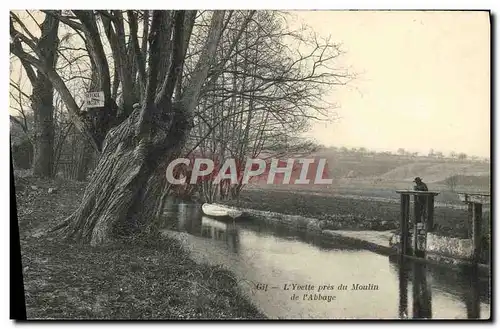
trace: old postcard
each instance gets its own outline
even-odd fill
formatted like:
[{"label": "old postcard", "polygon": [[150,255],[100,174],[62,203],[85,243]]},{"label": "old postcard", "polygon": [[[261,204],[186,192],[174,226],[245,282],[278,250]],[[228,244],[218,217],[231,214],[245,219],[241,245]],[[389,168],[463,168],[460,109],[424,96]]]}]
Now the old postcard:
[{"label": "old postcard", "polygon": [[137,319],[141,320],[200,319],[351,319],[491,319],[491,214],[490,111],[491,24],[489,11],[190,10],[10,10],[10,132],[12,192],[13,267],[11,309],[16,319]]}]

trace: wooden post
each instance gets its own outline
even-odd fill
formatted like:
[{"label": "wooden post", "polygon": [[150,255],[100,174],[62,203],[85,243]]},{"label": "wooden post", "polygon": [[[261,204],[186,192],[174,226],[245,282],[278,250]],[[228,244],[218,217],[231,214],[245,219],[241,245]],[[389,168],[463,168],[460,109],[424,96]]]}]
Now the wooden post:
[{"label": "wooden post", "polygon": [[401,194],[401,215],[400,219],[401,219],[400,225],[401,229],[400,241],[401,247],[401,255],[407,255],[408,253],[409,241],[408,236],[409,230],[408,230],[410,197],[406,194]]},{"label": "wooden post", "polygon": [[467,215],[468,224],[467,222],[468,234],[468,238],[471,239],[473,238],[473,204],[472,202],[468,202],[467,205]]},{"label": "wooden post", "polygon": [[468,237],[472,240],[473,251],[472,260],[475,263],[479,262],[481,251],[481,243],[482,209],[483,204],[491,204],[490,197],[491,197],[489,193],[458,193],[461,200],[467,204],[468,210],[468,229],[469,233]]},{"label": "wooden post", "polygon": [[427,198],[427,203],[426,205],[427,209],[426,230],[427,233],[432,232],[433,232],[434,228],[434,195],[428,195]]},{"label": "wooden post", "polygon": [[472,223],[473,221],[472,229],[473,259],[474,262],[479,262],[480,255],[481,249],[481,232],[482,210],[482,203],[474,203],[472,209]]},{"label": "wooden post", "polygon": [[418,257],[419,256],[418,245],[418,226],[417,224],[421,222],[421,207],[419,197],[416,195],[414,195],[414,208],[413,229],[413,255]]}]

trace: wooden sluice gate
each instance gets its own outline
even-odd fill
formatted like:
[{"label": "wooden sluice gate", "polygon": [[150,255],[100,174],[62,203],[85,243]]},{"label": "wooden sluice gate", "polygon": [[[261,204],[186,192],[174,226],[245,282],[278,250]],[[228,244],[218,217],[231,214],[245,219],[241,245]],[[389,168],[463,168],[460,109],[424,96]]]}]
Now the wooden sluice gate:
[{"label": "wooden sluice gate", "polygon": [[469,231],[468,238],[472,239],[473,252],[472,259],[473,263],[478,263],[480,258],[481,252],[481,240],[482,234],[481,230],[483,217],[482,219],[483,204],[484,205],[490,204],[490,198],[491,198],[489,193],[458,193],[461,201],[467,204],[468,218],[468,223]]},{"label": "wooden sluice gate", "polygon": [[[435,197],[440,192],[423,191],[397,190],[396,192],[400,194],[401,202],[400,227],[401,231],[400,236],[400,242],[401,246],[400,250],[400,254],[409,256],[424,257],[426,248],[426,237],[428,232],[432,232],[434,228],[434,201]],[[414,202],[414,207],[413,216],[411,216],[410,205],[410,197],[413,196]],[[413,227],[410,227],[410,218],[413,218]],[[409,236],[413,236],[413,245],[410,246],[411,241]]]},{"label": "wooden sluice gate", "polygon": [[[432,301],[431,290],[428,285],[426,273],[426,265],[419,263],[409,263],[404,260],[404,256],[411,256],[421,258],[425,258],[426,242],[427,232],[432,232],[434,228],[434,199],[438,192],[426,191],[420,191],[398,190],[397,193],[400,194],[401,202],[400,227],[401,231],[400,236],[400,247],[399,251],[401,257],[399,278],[400,282],[400,302],[399,306],[400,318],[408,318],[408,297],[407,292],[409,279],[406,267],[411,265],[411,280],[413,283],[413,305],[412,309],[414,318],[432,318]],[[412,195],[414,200],[413,209],[413,216],[411,216],[410,201]],[[413,237],[413,245],[411,245],[411,234]],[[413,226],[409,227],[411,218]]]},{"label": "wooden sluice gate", "polygon": [[[428,262],[426,258],[427,242],[427,233],[434,233],[434,199],[438,192],[424,191],[397,190],[401,197],[399,265],[399,289],[400,293],[399,308],[399,314],[401,319],[414,318],[432,318],[432,290],[426,276]],[[482,193],[458,193],[462,202],[467,203],[469,236],[472,242],[471,264],[465,268],[471,289],[465,290],[463,298],[467,311],[467,319],[480,319],[480,303],[478,283],[478,273],[481,248],[481,233],[483,205],[490,203],[490,194]],[[408,283],[412,281],[412,298],[411,317],[409,313],[408,296]],[[410,201],[413,195],[413,214],[410,208]]]},{"label": "wooden sluice gate", "polygon": [[[434,201],[435,197],[440,192],[423,191],[397,190],[396,193],[400,194],[401,203],[400,224],[400,245],[399,252],[401,256],[424,258],[427,248],[427,233],[433,233],[435,228],[434,221]],[[467,203],[468,219],[468,237],[471,241],[473,251],[470,260],[474,263],[479,262],[481,251],[481,235],[483,205],[490,203],[490,194],[482,193],[458,193],[461,201]],[[410,199],[413,195],[413,213],[410,208]]]}]

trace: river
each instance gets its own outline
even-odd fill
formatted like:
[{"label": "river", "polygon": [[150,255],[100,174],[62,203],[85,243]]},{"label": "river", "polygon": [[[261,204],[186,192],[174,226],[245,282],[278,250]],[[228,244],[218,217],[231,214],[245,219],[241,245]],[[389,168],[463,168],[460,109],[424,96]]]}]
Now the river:
[{"label": "river", "polygon": [[489,280],[470,273],[460,273],[446,268],[408,262],[401,266],[386,256],[354,247],[340,238],[333,241],[311,233],[291,230],[285,227],[247,220],[234,222],[221,222],[202,215],[200,205],[181,203],[167,202],[164,214],[166,225],[163,233],[181,240],[195,260],[225,267],[235,274],[241,291],[269,318],[288,319],[387,319],[410,318],[457,319],[481,318],[486,319],[490,317]]}]

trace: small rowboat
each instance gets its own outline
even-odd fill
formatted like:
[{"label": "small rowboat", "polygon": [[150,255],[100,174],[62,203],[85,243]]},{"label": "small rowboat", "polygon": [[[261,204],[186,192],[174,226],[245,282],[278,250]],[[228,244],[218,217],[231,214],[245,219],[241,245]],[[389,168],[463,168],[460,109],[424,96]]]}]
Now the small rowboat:
[{"label": "small rowboat", "polygon": [[241,216],[242,212],[237,210],[218,205],[210,204],[206,203],[202,205],[202,210],[205,215],[217,218],[230,218],[235,219]]}]

